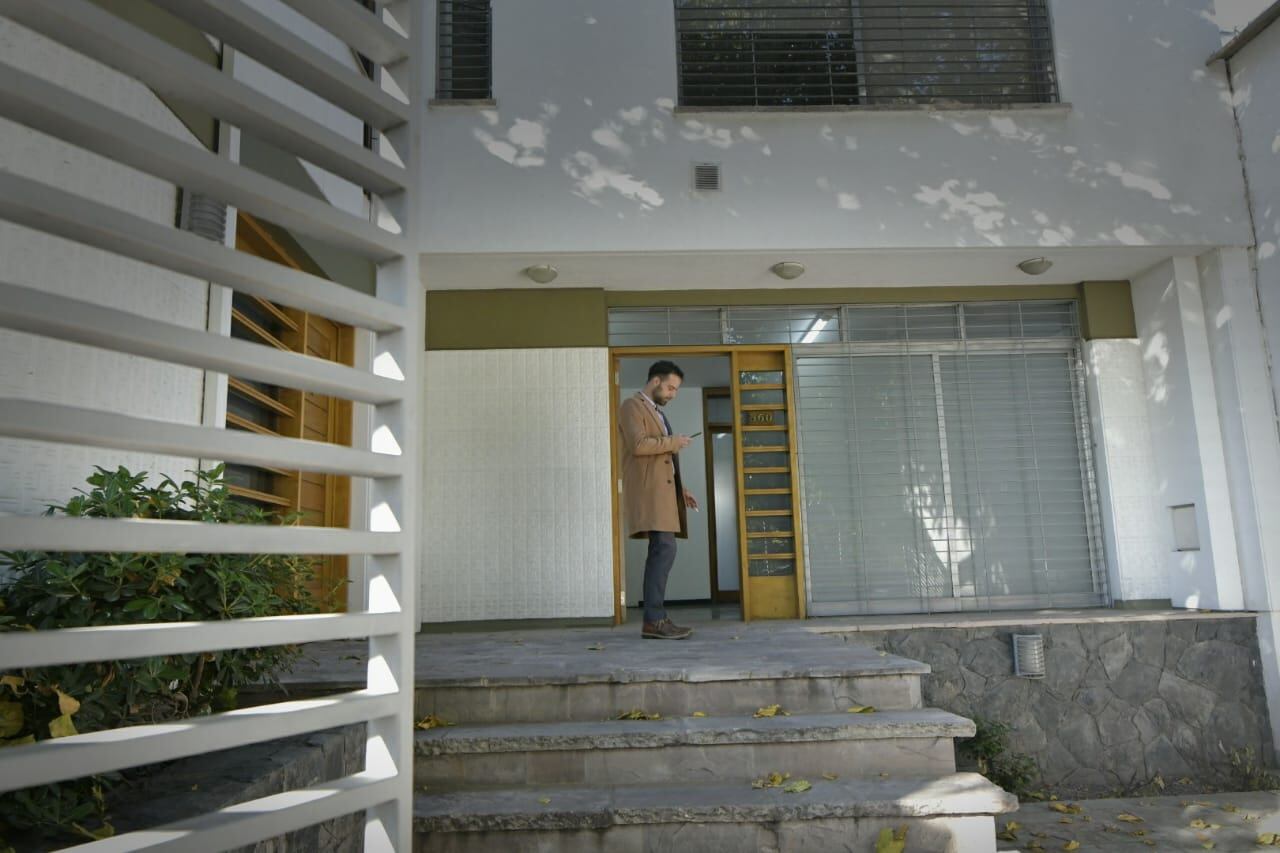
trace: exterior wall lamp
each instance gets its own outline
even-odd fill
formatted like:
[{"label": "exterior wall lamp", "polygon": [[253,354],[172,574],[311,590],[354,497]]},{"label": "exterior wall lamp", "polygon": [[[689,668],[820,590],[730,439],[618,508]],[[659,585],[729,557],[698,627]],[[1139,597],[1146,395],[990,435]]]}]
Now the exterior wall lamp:
[{"label": "exterior wall lamp", "polygon": [[558,274],[558,270],[553,266],[546,264],[530,266],[522,271],[525,276],[537,283],[546,284],[557,278]]},{"label": "exterior wall lamp", "polygon": [[792,261],[785,261],[777,263],[771,267],[771,271],[777,276],[785,280],[793,280],[803,275],[806,270],[805,266],[801,263]]},{"label": "exterior wall lamp", "polygon": [[1028,275],[1036,276],[1042,274],[1052,267],[1052,262],[1046,258],[1041,257],[1020,261],[1017,266],[1021,271]]}]

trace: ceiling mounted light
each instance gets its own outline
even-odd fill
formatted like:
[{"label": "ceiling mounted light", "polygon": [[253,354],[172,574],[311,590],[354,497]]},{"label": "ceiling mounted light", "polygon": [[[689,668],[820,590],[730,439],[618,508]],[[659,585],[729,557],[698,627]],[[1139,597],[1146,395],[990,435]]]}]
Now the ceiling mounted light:
[{"label": "ceiling mounted light", "polygon": [[1024,274],[1035,276],[1040,275],[1047,271],[1053,265],[1051,261],[1043,257],[1039,257],[1025,260],[1016,265]]},{"label": "ceiling mounted light", "polygon": [[777,276],[785,280],[793,280],[804,274],[805,270],[805,266],[799,262],[787,261],[776,263],[771,267],[771,271]]},{"label": "ceiling mounted light", "polygon": [[553,266],[546,264],[541,264],[527,267],[523,270],[523,274],[535,282],[546,285],[558,277],[558,270]]}]

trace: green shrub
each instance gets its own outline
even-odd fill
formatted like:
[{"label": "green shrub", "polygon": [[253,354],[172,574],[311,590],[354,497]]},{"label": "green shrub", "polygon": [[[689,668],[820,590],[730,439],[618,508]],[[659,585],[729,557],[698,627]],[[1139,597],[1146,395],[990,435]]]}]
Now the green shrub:
[{"label": "green shrub", "polygon": [[[42,630],[148,622],[219,620],[310,612],[314,609],[307,586],[313,575],[312,558],[289,555],[219,554],[8,552],[0,555],[0,631]],[[0,748],[69,734],[181,718],[233,708],[239,688],[271,681],[301,653],[296,647],[280,646],[16,670],[0,673]],[[280,523],[270,512],[232,497],[226,486],[221,465],[178,483],[167,477],[154,486],[147,484],[147,474],[98,468],[87,480],[90,488],[47,513],[76,517],[162,519],[238,524]],[[93,835],[110,831],[102,788],[111,778],[94,777],[0,795],[0,824],[10,832]]]},{"label": "green shrub", "polygon": [[1008,745],[1009,725],[982,717],[974,717],[976,732],[974,737],[959,741],[960,752],[977,763],[978,771],[995,784],[1020,797],[1026,794],[1039,775],[1038,767],[1034,759],[1026,754],[1009,752]]}]

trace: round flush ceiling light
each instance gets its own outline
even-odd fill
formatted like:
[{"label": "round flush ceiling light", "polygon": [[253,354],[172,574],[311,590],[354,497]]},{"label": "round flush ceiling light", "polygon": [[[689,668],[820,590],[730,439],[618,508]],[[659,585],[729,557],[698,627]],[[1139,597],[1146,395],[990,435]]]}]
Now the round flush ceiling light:
[{"label": "round flush ceiling light", "polygon": [[1043,257],[1038,257],[1025,260],[1016,265],[1024,274],[1035,276],[1040,275],[1047,271],[1053,265],[1051,261]]},{"label": "round flush ceiling light", "polygon": [[805,266],[799,262],[787,261],[776,263],[771,267],[771,271],[777,276],[785,280],[793,280],[803,275],[806,270]]},{"label": "round flush ceiling light", "polygon": [[541,264],[525,268],[522,273],[535,282],[542,284],[551,283],[558,275],[558,270],[553,266],[546,264]]}]

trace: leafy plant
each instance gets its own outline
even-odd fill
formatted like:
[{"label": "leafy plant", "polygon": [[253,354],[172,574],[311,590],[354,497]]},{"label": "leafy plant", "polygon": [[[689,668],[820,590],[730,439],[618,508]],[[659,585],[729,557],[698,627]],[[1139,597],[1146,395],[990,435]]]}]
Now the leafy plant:
[{"label": "leafy plant", "polygon": [[[43,630],[149,622],[233,619],[314,611],[308,585],[314,575],[312,558],[291,555],[40,552],[0,553],[0,631]],[[77,733],[187,717],[233,708],[240,687],[274,681],[301,653],[295,646],[278,646],[13,670],[0,677],[0,747],[17,747],[35,741]],[[47,512],[71,517],[158,519],[237,524],[280,523],[270,512],[232,497],[219,466],[179,483],[166,476],[149,486],[146,473],[97,468],[87,481],[90,488]],[[110,831],[103,791],[112,778],[92,777],[0,795],[0,824],[12,831],[97,837]],[[85,828],[92,818],[98,828]]]},{"label": "leafy plant", "polygon": [[1280,777],[1260,764],[1254,751],[1250,746],[1230,750],[1229,789],[1241,791],[1273,791],[1280,788]]},{"label": "leafy plant", "polygon": [[974,717],[976,732],[974,736],[959,742],[961,754],[977,763],[978,772],[999,786],[1020,797],[1025,796],[1039,775],[1038,766],[1032,757],[1022,753],[1009,752],[1008,737],[1011,729],[1007,724],[981,717]]}]

